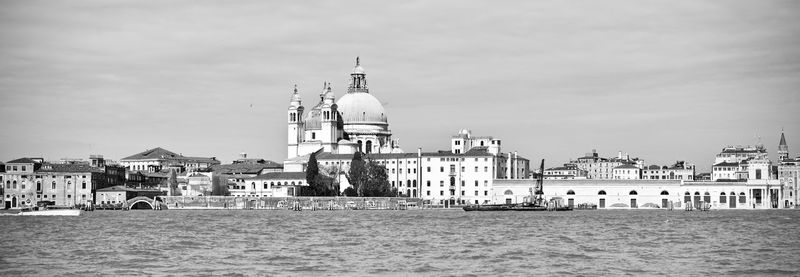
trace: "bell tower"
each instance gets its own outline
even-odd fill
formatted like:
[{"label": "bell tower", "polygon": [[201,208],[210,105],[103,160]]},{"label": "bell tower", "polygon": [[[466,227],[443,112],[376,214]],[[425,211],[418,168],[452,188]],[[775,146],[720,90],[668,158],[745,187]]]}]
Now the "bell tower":
[{"label": "bell tower", "polygon": [[287,112],[288,116],[288,121],[287,140],[288,144],[287,151],[287,158],[291,159],[297,156],[298,150],[298,144],[303,141],[304,128],[302,119],[304,108],[302,104],[301,98],[298,91],[296,83],[290,101],[290,105]]},{"label": "bell tower", "polygon": [[786,142],[783,130],[782,128],[781,136],[778,148],[778,160],[779,162],[785,160],[789,158],[789,151],[788,146]]}]

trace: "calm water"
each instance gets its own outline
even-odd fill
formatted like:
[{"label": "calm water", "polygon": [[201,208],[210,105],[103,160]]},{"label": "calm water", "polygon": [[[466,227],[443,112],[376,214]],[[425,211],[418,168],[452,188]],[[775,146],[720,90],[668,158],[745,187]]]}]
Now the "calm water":
[{"label": "calm water", "polygon": [[19,217],[0,217],[0,275],[206,275],[474,275],[679,275],[798,275],[800,268],[800,210],[683,212],[679,211],[582,211],[555,213],[551,212],[464,212],[455,210],[415,211],[96,211],[77,218]]}]

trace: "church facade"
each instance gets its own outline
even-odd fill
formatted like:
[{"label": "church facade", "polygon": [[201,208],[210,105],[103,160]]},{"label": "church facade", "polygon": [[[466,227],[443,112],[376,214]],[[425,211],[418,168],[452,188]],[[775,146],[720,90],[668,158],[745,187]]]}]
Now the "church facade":
[{"label": "church facade", "polygon": [[384,108],[380,101],[370,93],[365,72],[358,57],[355,66],[350,76],[350,81],[346,93],[337,100],[329,83],[325,83],[319,95],[319,102],[306,112],[296,86],[290,100],[288,111],[288,136],[287,159],[291,159],[320,150],[327,153],[338,154],[352,154],[358,151],[365,153],[403,153],[396,140],[392,140],[392,135]]}]

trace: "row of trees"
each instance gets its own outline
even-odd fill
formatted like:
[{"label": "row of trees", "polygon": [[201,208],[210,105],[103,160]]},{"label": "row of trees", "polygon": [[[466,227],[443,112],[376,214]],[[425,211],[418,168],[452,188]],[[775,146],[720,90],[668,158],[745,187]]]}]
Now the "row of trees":
[{"label": "row of trees", "polygon": [[[386,167],[373,161],[365,161],[362,154],[356,151],[350,164],[350,168],[346,176],[351,186],[344,190],[344,196],[373,197],[390,197],[397,196],[397,190],[391,187],[389,183]],[[321,174],[316,157],[316,153],[312,153],[309,158],[308,166],[306,170],[306,180],[309,187],[302,187],[299,196],[339,196],[339,188],[333,178]]]}]

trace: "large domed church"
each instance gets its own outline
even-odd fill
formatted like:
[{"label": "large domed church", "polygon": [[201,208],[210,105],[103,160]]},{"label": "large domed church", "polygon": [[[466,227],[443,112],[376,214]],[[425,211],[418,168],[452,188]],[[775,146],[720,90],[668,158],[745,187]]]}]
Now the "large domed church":
[{"label": "large domed church", "polygon": [[296,86],[291,97],[288,113],[288,160],[320,150],[335,154],[350,154],[360,151],[364,153],[403,153],[396,140],[392,139],[385,110],[380,101],[369,92],[365,71],[356,57],[356,64],[350,76],[350,81],[347,92],[337,101],[329,83],[325,83],[318,103],[308,111],[305,110]]}]

